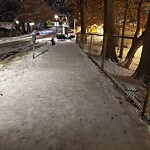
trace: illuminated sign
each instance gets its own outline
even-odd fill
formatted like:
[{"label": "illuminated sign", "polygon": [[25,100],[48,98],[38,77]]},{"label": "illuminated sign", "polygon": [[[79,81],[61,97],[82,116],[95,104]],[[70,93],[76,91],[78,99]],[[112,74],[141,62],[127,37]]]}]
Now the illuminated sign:
[{"label": "illuminated sign", "polygon": [[46,21],[47,27],[50,27],[51,23],[50,20],[48,20]]}]

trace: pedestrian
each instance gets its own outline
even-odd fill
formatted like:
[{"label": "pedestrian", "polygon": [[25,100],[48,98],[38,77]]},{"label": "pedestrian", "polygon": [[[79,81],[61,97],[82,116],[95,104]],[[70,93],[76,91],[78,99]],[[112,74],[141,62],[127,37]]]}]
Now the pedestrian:
[{"label": "pedestrian", "polygon": [[33,30],[32,35],[32,40],[33,44],[35,44],[36,38],[36,30]]},{"label": "pedestrian", "polygon": [[52,46],[56,45],[55,44],[55,42],[53,36],[51,40]]}]

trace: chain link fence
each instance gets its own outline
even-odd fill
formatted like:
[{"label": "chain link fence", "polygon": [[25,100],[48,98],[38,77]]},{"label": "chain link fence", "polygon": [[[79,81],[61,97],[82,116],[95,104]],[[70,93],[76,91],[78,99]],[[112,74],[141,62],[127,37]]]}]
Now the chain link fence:
[{"label": "chain link fence", "polygon": [[[106,72],[109,76],[122,90],[126,95],[128,100],[132,103],[139,109],[141,113],[146,114],[146,117],[149,122],[150,120],[150,101],[148,101],[149,95],[146,95],[148,90],[147,86],[144,84],[142,80],[138,80],[133,78],[133,75],[138,66],[140,59],[142,50],[141,46],[136,52],[133,59],[129,69],[124,68],[120,63],[113,62],[110,60],[105,60],[104,55],[102,55],[103,39],[103,35],[95,34],[86,34],[84,44],[82,44],[81,39],[81,35],[78,33],[76,37],[76,42],[80,47],[84,49],[84,50],[88,55],[102,70]],[[119,62],[123,62],[131,46],[132,40],[132,38],[125,38],[124,41],[123,58],[119,60],[121,61]],[[121,38],[117,37],[115,37],[116,41],[116,52],[117,56],[119,56],[120,50],[120,45],[117,44],[121,42]]]}]

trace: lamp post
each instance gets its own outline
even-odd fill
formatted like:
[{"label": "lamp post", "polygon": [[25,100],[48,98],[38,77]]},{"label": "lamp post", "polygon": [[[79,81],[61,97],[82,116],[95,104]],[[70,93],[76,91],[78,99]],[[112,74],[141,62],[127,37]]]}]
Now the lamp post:
[{"label": "lamp post", "polygon": [[74,17],[74,33],[76,33],[76,23],[77,21]]},{"label": "lamp post", "polygon": [[58,17],[59,16],[55,15],[56,23],[56,35],[57,33],[57,29],[58,25],[57,24]]},{"label": "lamp post", "polygon": [[17,20],[15,21],[16,25],[16,33],[18,37],[19,34],[19,23],[21,23]]},{"label": "lamp post", "polygon": [[60,24],[61,36],[61,41],[63,37],[63,16],[59,16]]}]

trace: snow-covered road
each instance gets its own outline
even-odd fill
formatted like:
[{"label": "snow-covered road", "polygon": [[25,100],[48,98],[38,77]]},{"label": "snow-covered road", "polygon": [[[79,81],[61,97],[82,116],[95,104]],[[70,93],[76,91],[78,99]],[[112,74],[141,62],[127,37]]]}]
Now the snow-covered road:
[{"label": "snow-covered road", "polygon": [[[13,58],[17,56],[16,55],[20,54],[25,53],[32,50],[33,48],[31,35],[25,35],[27,36],[16,37],[12,38],[0,39],[0,63],[4,63],[9,61]],[[36,47],[39,47],[41,44],[49,42],[51,40],[51,36],[53,35],[44,35],[40,36],[37,36],[36,45],[35,43]]]}]

